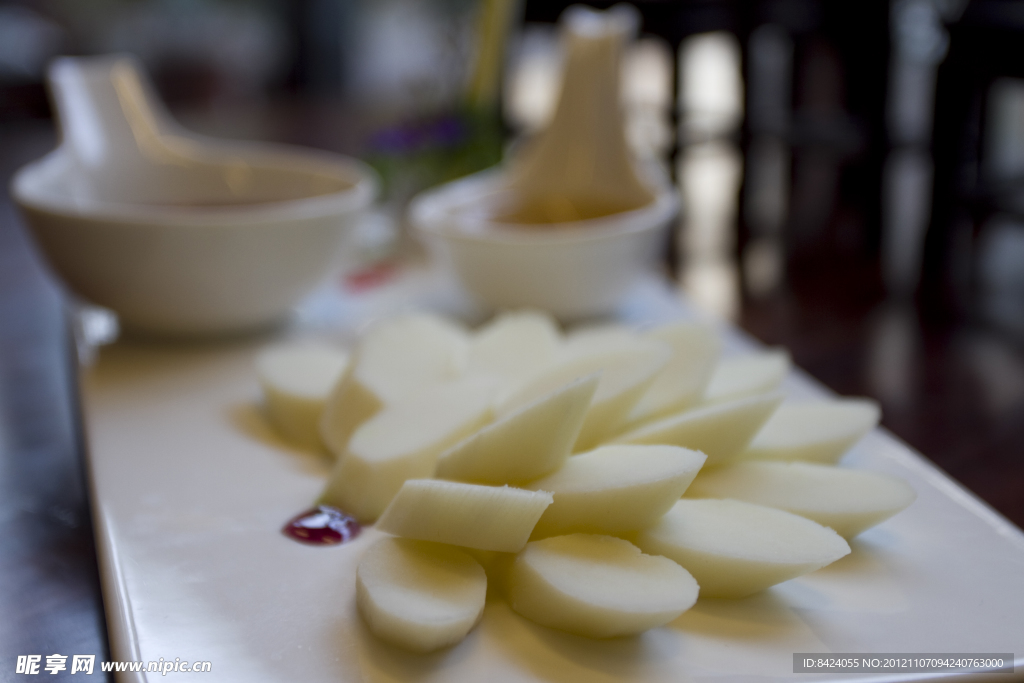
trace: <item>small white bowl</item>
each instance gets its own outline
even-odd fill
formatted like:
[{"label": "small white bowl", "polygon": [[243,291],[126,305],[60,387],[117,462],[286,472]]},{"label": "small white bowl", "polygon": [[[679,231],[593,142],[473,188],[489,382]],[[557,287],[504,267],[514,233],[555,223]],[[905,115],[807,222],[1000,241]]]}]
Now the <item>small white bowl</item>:
[{"label": "small white bowl", "polygon": [[491,222],[480,209],[500,190],[500,171],[485,171],[423,193],[410,204],[409,217],[412,225],[453,269],[465,289],[483,304],[495,309],[541,308],[566,321],[612,313],[637,279],[651,270],[668,242],[667,231],[679,208],[677,194],[667,182],[651,182],[656,194],[653,202],[638,209],[598,218],[541,227]]},{"label": "small white bowl", "polygon": [[200,336],[242,332],[272,325],[286,317],[292,305],[321,280],[335,263],[343,234],[375,197],[377,186],[374,172],[360,162],[330,154],[281,146],[211,140],[181,130],[161,108],[130,58],[58,59],[48,77],[61,124],[62,142],[55,151],[18,171],[10,191],[52,267],[72,290],[89,301],[116,311],[123,329],[166,336]]}]

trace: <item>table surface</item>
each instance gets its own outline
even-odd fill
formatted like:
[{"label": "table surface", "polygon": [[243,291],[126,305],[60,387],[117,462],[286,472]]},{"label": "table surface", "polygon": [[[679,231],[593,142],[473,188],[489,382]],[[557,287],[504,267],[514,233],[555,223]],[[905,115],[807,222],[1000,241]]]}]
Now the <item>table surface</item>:
[{"label": "table surface", "polygon": [[[426,657],[411,656],[368,635],[357,613],[353,583],[357,562],[382,533],[368,529],[352,543],[329,549],[301,545],[278,533],[281,524],[317,496],[329,471],[327,462],[283,445],[261,414],[253,362],[262,350],[290,335],[346,341],[398,302],[432,306],[469,321],[475,312],[439,272],[410,266],[380,287],[354,292],[333,277],[301,307],[298,324],[279,333],[227,344],[184,347],[122,341],[104,348],[82,382],[97,537],[113,655],[119,659],[151,661],[172,654],[187,662],[210,661],[223,682],[335,681],[449,683],[480,680],[482,670],[496,683],[597,680],[604,681],[747,683],[753,673],[775,680],[809,681],[842,680],[849,674],[820,672],[810,675],[792,672],[793,652],[1020,652],[1016,676],[990,678],[1024,680],[1024,614],[1015,607],[1024,602],[1024,536],[886,433],[874,431],[843,456],[843,466],[901,477],[918,493],[912,507],[850,542],[852,553],[821,571],[789,581],[749,600],[703,600],[672,623],[634,638],[610,642],[575,637],[531,625],[499,598],[489,600],[478,628],[458,646]],[[657,323],[694,316],[661,281],[652,278],[632,291],[618,314],[624,322]],[[821,397],[822,388],[794,371],[782,386],[788,398],[798,401]],[[723,329],[723,354],[747,353],[751,344],[732,329]],[[858,677],[866,683],[900,680],[901,676],[882,672]]]},{"label": "table surface", "polygon": [[[0,197],[0,615],[0,679],[6,679],[18,654],[91,654],[107,659],[106,629],[98,580],[82,454],[81,424],[77,401],[77,375],[66,315],[66,298],[37,255],[7,195]],[[1024,458],[1024,356],[1018,348],[990,331],[962,327],[933,330],[919,324],[913,310],[859,294],[834,272],[816,282],[812,276],[794,277],[789,288],[774,298],[746,304],[739,323],[767,343],[789,345],[797,363],[840,393],[873,395],[882,400],[886,425],[1014,522],[1024,526]],[[48,121],[27,121],[0,125],[0,175],[5,187],[14,169],[52,148],[55,135]]]}]

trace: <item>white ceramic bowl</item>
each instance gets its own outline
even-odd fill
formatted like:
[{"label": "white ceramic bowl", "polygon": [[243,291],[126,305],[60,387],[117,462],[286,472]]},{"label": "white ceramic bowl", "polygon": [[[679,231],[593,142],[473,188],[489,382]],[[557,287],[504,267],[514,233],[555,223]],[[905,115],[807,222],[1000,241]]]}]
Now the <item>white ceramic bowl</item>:
[{"label": "white ceramic bowl", "polygon": [[667,182],[651,183],[656,189],[654,202],[642,208],[595,219],[538,227],[492,223],[478,209],[498,188],[498,173],[489,170],[420,194],[410,205],[410,223],[438,254],[449,262],[464,288],[483,304],[495,309],[541,308],[566,321],[612,313],[638,278],[651,269],[668,243],[667,231],[679,208],[677,194]]},{"label": "white ceramic bowl", "polygon": [[70,288],[85,299],[116,311],[123,328],[157,335],[188,336],[235,333],[272,325],[286,316],[293,304],[321,280],[336,260],[342,235],[375,197],[377,184],[373,172],[360,162],[335,155],[280,146],[210,140],[181,131],[159,107],[132,61],[124,58],[60,59],[50,71],[50,84],[60,118],[63,142],[55,151],[17,172],[10,190],[50,264]]}]

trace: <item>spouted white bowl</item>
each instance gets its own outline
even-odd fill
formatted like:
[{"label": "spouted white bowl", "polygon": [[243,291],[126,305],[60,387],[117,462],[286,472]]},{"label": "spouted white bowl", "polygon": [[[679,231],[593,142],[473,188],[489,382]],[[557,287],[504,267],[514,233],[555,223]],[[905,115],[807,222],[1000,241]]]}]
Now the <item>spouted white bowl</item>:
[{"label": "spouted white bowl", "polygon": [[20,170],[12,181],[11,192],[49,262],[70,288],[86,299],[116,311],[124,327],[155,334],[183,336],[231,333],[270,325],[284,317],[293,303],[321,280],[335,261],[342,235],[377,194],[374,173],[359,162],[334,155],[279,146],[209,140],[181,130],[162,109],[132,60],[123,56],[58,60],[50,70],[49,83],[60,122],[62,142],[54,152]]},{"label": "spouted white bowl", "polygon": [[436,252],[450,264],[463,287],[480,302],[494,309],[542,308],[567,321],[610,313],[619,305],[637,279],[652,268],[668,244],[667,231],[679,208],[676,194],[666,182],[657,186],[654,201],[641,208],[597,218],[540,226],[497,223],[480,210],[501,191],[499,174],[489,170],[420,194],[410,206],[410,223]]}]

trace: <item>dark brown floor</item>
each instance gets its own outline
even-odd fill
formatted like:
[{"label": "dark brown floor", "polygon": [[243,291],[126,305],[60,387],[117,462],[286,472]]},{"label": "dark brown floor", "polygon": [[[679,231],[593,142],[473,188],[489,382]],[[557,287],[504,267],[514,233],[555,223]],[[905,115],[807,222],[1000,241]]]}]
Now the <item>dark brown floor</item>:
[{"label": "dark brown floor", "polygon": [[1011,337],[976,322],[933,324],[923,321],[914,303],[887,301],[871,262],[855,264],[824,260],[817,266],[792,267],[785,288],[767,299],[745,302],[740,325],[766,343],[789,347],[796,363],[840,394],[871,396],[882,403],[884,425],[1019,526],[1024,527],[1024,351]]}]

